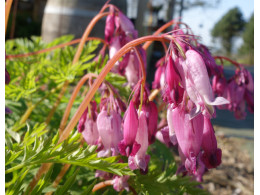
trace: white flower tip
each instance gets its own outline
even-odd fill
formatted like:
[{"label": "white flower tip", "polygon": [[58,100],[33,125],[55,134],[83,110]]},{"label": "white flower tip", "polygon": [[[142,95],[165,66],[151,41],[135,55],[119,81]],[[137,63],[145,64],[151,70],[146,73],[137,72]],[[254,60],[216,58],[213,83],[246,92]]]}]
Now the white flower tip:
[{"label": "white flower tip", "polygon": [[215,100],[213,102],[208,100],[209,99],[205,98],[206,103],[209,105],[218,106],[218,105],[229,104],[230,102],[226,99],[223,97],[219,97],[215,98]]}]

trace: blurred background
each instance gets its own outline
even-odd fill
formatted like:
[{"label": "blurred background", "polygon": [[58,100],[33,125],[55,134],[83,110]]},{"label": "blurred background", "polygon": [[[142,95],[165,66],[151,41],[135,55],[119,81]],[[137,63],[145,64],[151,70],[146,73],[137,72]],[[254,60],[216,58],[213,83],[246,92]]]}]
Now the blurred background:
[{"label": "blurred background", "polygon": [[[199,36],[200,41],[204,44],[208,46],[212,54],[226,56],[245,65],[250,71],[254,75],[254,0],[138,0],[111,0],[110,3],[115,5],[131,19],[138,31],[140,36],[151,34],[161,26],[172,19],[181,21],[189,25],[194,34]],[[69,34],[73,34],[76,38],[80,38],[89,22],[99,11],[107,0],[13,0],[13,4],[11,9],[6,36],[6,39],[23,38],[29,38],[32,36],[42,36],[44,41],[49,42],[62,35]],[[246,119],[242,120],[236,120],[231,112],[224,110],[217,110],[217,118],[213,120],[218,138],[223,151],[223,163],[219,168],[211,172],[212,177],[209,175],[204,187],[207,187],[212,194],[253,194],[253,155],[254,125],[254,115],[248,113]],[[165,54],[161,44],[154,43],[147,52],[148,56],[148,83],[152,82],[155,69],[155,62]],[[104,36],[105,19],[101,19],[92,32],[91,36],[102,37]],[[225,73],[228,78],[233,76],[235,67],[225,62]]]}]

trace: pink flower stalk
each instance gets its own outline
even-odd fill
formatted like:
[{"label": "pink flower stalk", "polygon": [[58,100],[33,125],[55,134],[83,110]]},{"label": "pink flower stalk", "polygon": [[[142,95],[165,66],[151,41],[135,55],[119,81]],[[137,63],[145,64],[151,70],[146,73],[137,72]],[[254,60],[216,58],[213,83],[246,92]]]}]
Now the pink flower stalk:
[{"label": "pink flower stalk", "polygon": [[91,145],[97,145],[98,143],[99,134],[97,128],[96,120],[97,116],[96,106],[96,102],[92,101],[90,105],[90,109],[87,108],[81,117],[78,124],[77,128],[80,133],[82,133],[83,137],[88,144]]},{"label": "pink flower stalk", "polygon": [[155,141],[155,137],[157,130],[158,116],[158,112],[157,107],[155,103],[151,101],[147,102],[149,103],[144,103],[142,107],[142,110],[145,114],[148,127],[148,136],[149,144],[151,144]]},{"label": "pink flower stalk", "polygon": [[192,50],[189,50],[185,53],[186,57],[186,65],[187,66],[183,67],[185,73],[186,85],[186,89],[189,96],[191,100],[195,103],[196,107],[196,111],[191,118],[197,115],[199,111],[203,110],[203,114],[207,114],[207,113],[212,117],[215,111],[214,107],[212,106],[217,105],[227,104],[230,102],[229,101],[222,97],[220,97],[214,98],[213,92],[210,83],[208,75],[205,64],[202,57],[196,51]]},{"label": "pink flower stalk", "polygon": [[124,119],[123,130],[123,139],[118,145],[120,153],[123,155],[129,156],[130,152],[131,153],[133,146],[134,145],[138,127],[138,117],[136,109],[135,109],[133,101],[130,101],[129,107],[125,113]]},{"label": "pink flower stalk", "polygon": [[202,156],[202,160],[205,165],[208,169],[213,168],[215,168],[221,164],[221,158],[222,154],[221,149],[220,150],[217,146],[217,142],[212,124],[211,125],[210,119],[204,116],[204,127],[202,139],[202,148],[204,151]]},{"label": "pink flower stalk", "polygon": [[146,154],[147,149],[149,144],[148,141],[148,127],[147,125],[145,113],[142,111],[140,112],[138,130],[136,136],[136,140],[135,138],[136,143],[140,145],[140,148],[136,151],[132,151],[128,159],[128,162],[130,169],[134,170],[140,168],[143,172],[147,172],[148,169],[147,169],[150,158],[150,156]]},{"label": "pink flower stalk", "polygon": [[171,43],[170,47],[172,47],[172,56],[175,62],[176,58],[177,57],[181,55],[178,49],[176,48],[178,47],[174,47],[172,46],[178,44],[184,53],[187,51],[190,46],[188,45],[190,44],[192,40],[188,37],[190,36],[182,36],[185,35],[185,34],[182,29],[181,30],[178,26],[178,28],[174,28],[177,29],[171,34],[175,37],[176,43]]},{"label": "pink flower stalk", "polygon": [[102,143],[104,147],[103,151],[99,153],[99,156],[106,156],[111,151],[112,151],[114,156],[118,153],[118,147],[117,149],[118,144],[122,138],[121,123],[121,115],[113,110],[108,113],[108,111],[104,110],[103,110],[98,114],[97,121],[97,125],[98,131],[102,141]]}]

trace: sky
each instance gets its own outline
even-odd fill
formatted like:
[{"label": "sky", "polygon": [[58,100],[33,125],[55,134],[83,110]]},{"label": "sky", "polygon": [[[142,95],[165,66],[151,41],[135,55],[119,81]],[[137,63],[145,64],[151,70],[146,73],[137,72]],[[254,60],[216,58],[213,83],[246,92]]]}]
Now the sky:
[{"label": "sky", "polygon": [[[237,6],[241,11],[245,20],[248,21],[250,17],[254,11],[254,0],[220,0],[220,2],[216,7],[212,8],[204,8],[202,7],[192,8],[188,10],[183,11],[183,15],[182,20],[184,22],[190,26],[195,35],[199,35],[202,39],[202,43],[203,43],[208,46],[214,46],[212,42],[212,38],[210,33],[216,23],[231,9]],[[236,44],[241,44],[243,40],[239,40]]]}]

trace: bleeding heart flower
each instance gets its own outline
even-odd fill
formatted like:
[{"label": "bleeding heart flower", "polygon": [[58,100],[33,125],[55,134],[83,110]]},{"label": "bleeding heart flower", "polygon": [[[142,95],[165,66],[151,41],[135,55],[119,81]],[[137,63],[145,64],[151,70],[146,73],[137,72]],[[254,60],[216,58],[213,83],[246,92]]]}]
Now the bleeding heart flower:
[{"label": "bleeding heart flower", "polygon": [[202,139],[202,148],[204,151],[202,156],[202,160],[208,169],[217,167],[218,166],[221,164],[221,157],[222,153],[220,149],[217,146],[217,142],[212,124],[211,125],[210,119],[204,116],[204,127]]},{"label": "bleeding heart flower", "polygon": [[155,135],[157,131],[157,130],[158,112],[157,107],[155,103],[151,101],[147,102],[149,103],[144,103],[142,109],[142,110],[145,114],[148,127],[148,134],[149,144],[152,144],[155,140]]},{"label": "bleeding heart flower", "polygon": [[99,135],[97,128],[96,120],[97,116],[96,103],[95,101],[92,101],[90,104],[89,108],[86,109],[80,119],[77,127],[78,131],[82,134],[86,142],[90,145],[97,145],[98,141]]},{"label": "bleeding heart flower", "polygon": [[138,127],[138,117],[133,101],[130,101],[129,107],[125,113],[124,119],[123,130],[123,139],[118,145],[120,153],[123,155],[127,155],[128,156],[131,152],[133,145],[135,141],[136,136]]},{"label": "bleeding heart flower", "polygon": [[120,114],[119,114],[113,110],[109,113],[105,110],[102,110],[99,114],[97,118],[97,126],[99,134],[101,138],[102,142],[104,146],[104,150],[109,150],[113,149],[113,151],[117,153],[118,149],[118,147],[117,149],[118,144],[122,138],[121,123],[121,118]]},{"label": "bleeding heart flower", "polygon": [[145,113],[141,111],[140,113],[139,120],[139,124],[137,133],[135,141],[136,141],[136,143],[140,145],[140,147],[137,152],[135,151],[131,153],[128,159],[129,168],[133,170],[138,168],[142,169],[143,172],[145,172],[148,170],[147,168],[150,158],[150,156],[146,154],[147,149],[149,144],[148,141],[148,130]]},{"label": "bleeding heart flower", "polygon": [[184,68],[186,80],[186,89],[188,94],[190,98],[196,105],[196,111],[195,115],[191,116],[191,118],[197,115],[201,107],[203,110],[205,115],[205,111],[209,113],[211,117],[214,113],[214,105],[218,105],[227,104],[229,103],[229,101],[222,97],[220,97],[214,98],[213,92],[210,83],[207,71],[202,57],[196,51],[192,50],[189,50],[185,53],[186,57],[186,67]]}]

